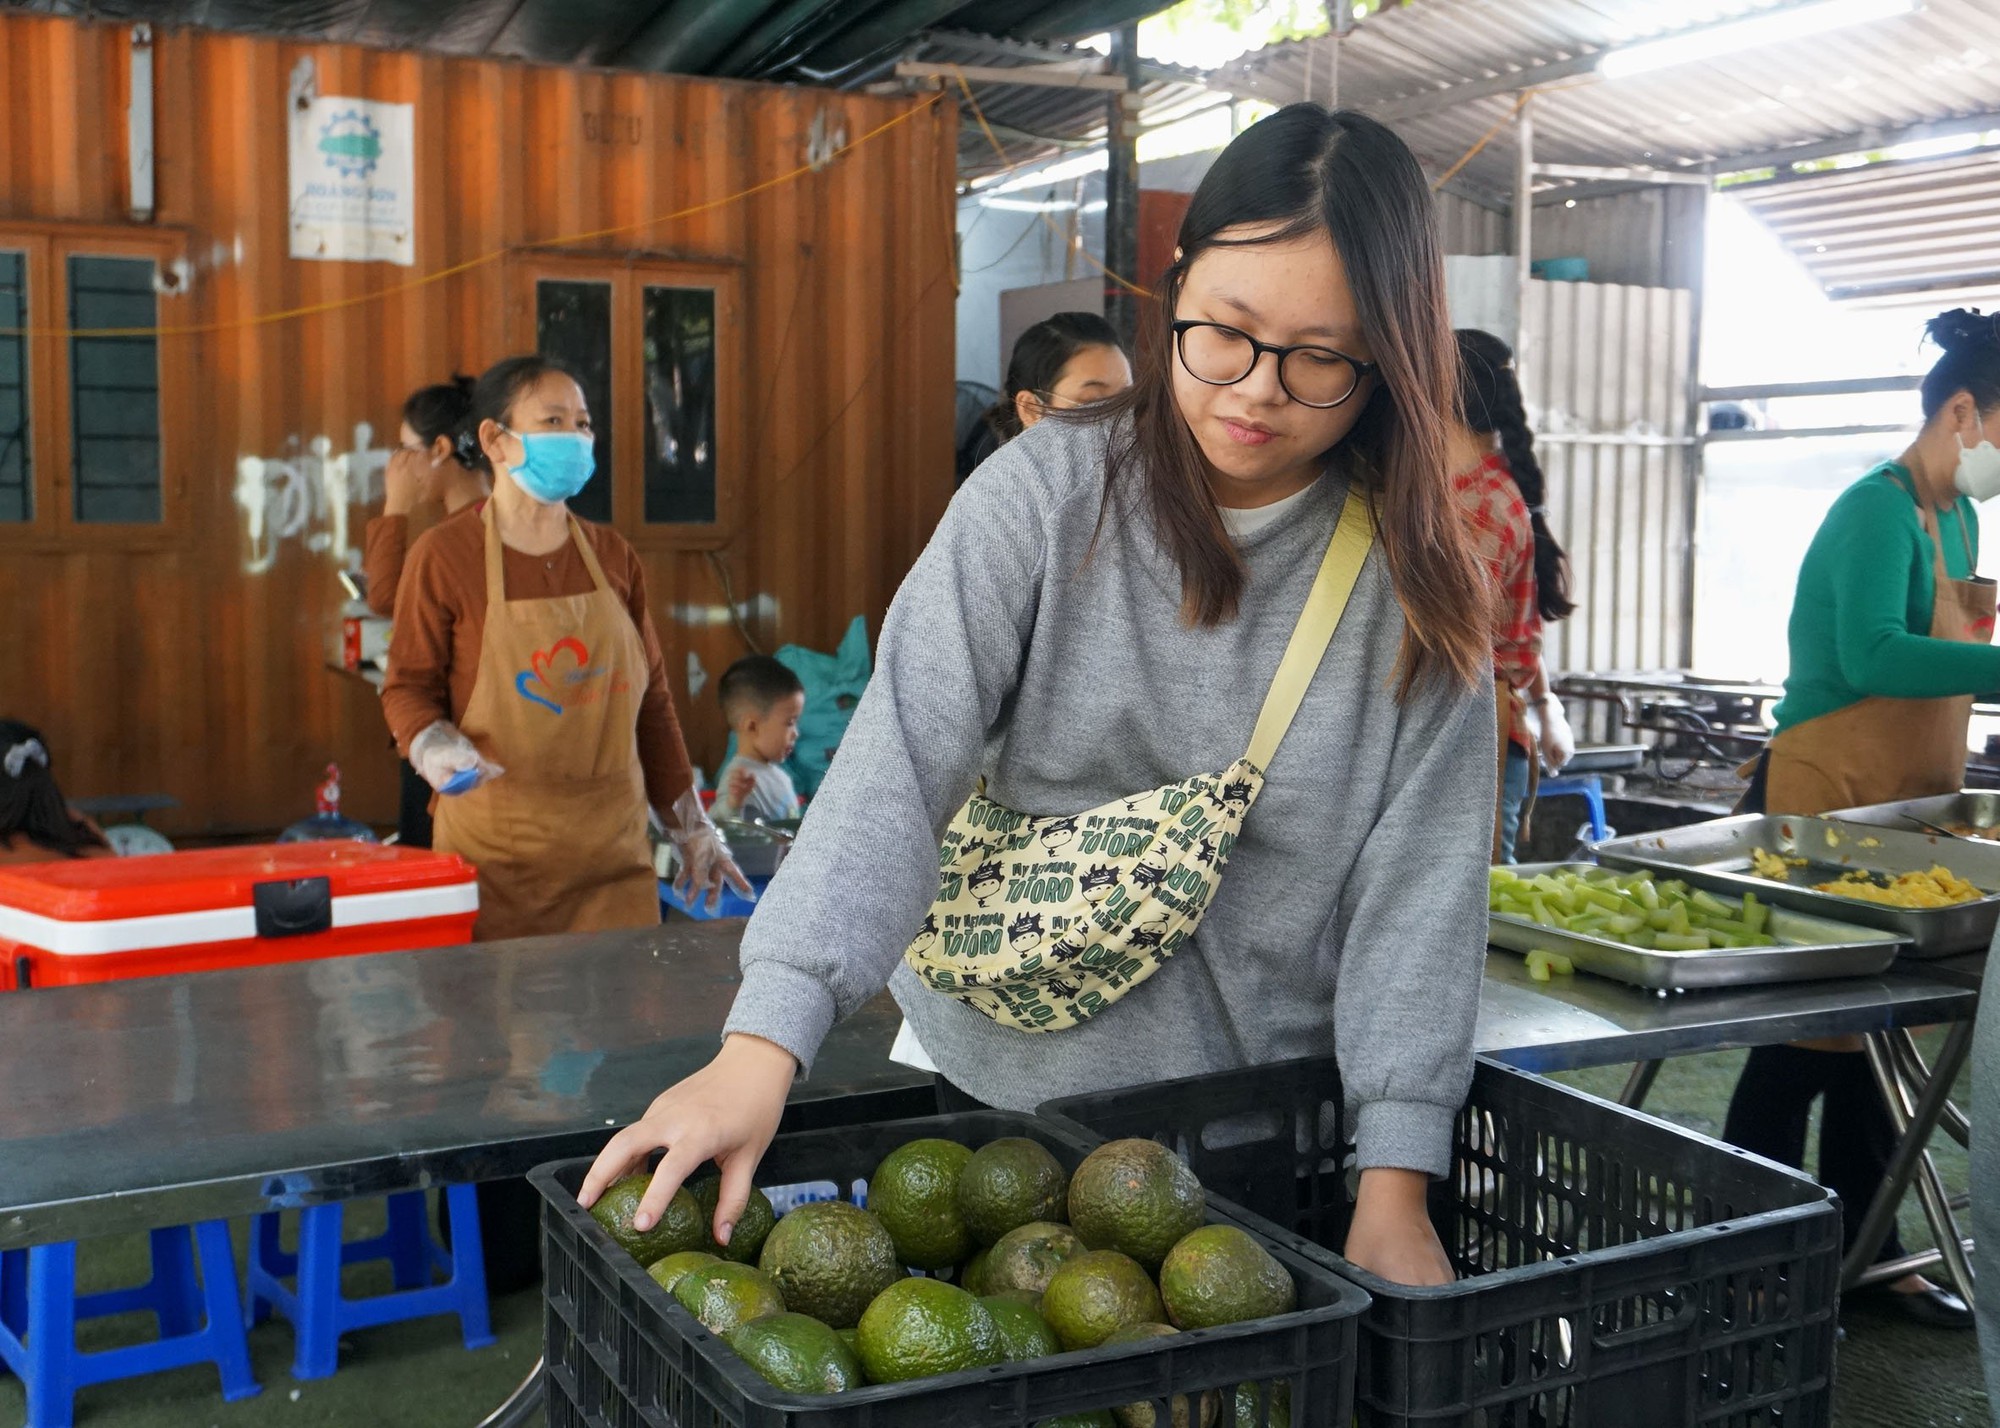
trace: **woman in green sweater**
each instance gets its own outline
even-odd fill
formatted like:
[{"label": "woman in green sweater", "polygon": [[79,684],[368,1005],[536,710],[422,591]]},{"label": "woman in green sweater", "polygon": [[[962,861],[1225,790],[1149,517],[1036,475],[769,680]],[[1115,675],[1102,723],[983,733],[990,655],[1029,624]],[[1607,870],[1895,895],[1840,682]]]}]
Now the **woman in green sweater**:
[{"label": "woman in green sweater", "polygon": [[[1944,353],[1920,386],[1925,426],[1901,457],[1876,467],[1842,494],[1822,523],[1802,565],[1789,628],[1790,670],[1774,736],[1743,805],[1743,810],[1804,815],[1958,791],[1963,779],[1972,698],[2000,688],[2000,649],[1993,646],[1995,586],[1977,577],[1978,521],[1975,504],[2000,492],[2000,318],[1960,309],[1933,318],[1927,329]],[[1810,1104],[1825,1095],[1819,1179],[1839,1193],[1849,1242],[1880,1185],[1896,1136],[1856,1037],[1752,1051],[1729,1109],[1725,1139],[1793,1166],[1803,1160]],[[1962,1300],[1913,1274],[1895,1282],[1896,1302],[1924,1322],[1967,1329],[1973,1317]],[[1897,1259],[1905,1253],[1893,1231],[1878,1258]]]}]

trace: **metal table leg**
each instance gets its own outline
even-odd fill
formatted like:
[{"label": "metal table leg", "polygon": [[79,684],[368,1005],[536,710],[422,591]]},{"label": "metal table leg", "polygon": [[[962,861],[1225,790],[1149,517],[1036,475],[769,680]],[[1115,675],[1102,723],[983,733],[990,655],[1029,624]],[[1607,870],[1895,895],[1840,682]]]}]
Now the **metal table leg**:
[{"label": "metal table leg", "polygon": [[[1920,1087],[1928,1084],[1933,1072],[1925,1061],[1912,1033],[1908,1028],[1899,1028],[1887,1033],[1892,1041],[1904,1080],[1911,1086]],[[1939,1124],[1960,1146],[1969,1150],[1970,1127],[1968,1116],[1948,1099],[1943,1108]]]},{"label": "metal table leg", "polygon": [[524,1428],[542,1421],[546,1393],[545,1359],[539,1356],[525,1379],[501,1405],[479,1423],[475,1428]]},{"label": "metal table leg", "polygon": [[1634,1064],[1625,1086],[1617,1098],[1620,1105],[1636,1110],[1642,1108],[1664,1064],[1663,1060],[1652,1060]]},{"label": "metal table leg", "polygon": [[1864,1045],[1899,1139],[1881,1188],[1869,1207],[1860,1232],[1843,1265],[1843,1287],[1860,1284],[1890,1229],[1897,1208],[1913,1180],[1939,1247],[1944,1275],[1969,1305],[1973,1298],[1973,1277],[1957,1224],[1928,1149],[1928,1140],[1941,1119],[1953,1083],[1970,1052],[1973,1024],[1969,1021],[1952,1024],[1931,1076],[1913,1098],[1898,1074],[1895,1053],[1884,1034],[1871,1034]]}]

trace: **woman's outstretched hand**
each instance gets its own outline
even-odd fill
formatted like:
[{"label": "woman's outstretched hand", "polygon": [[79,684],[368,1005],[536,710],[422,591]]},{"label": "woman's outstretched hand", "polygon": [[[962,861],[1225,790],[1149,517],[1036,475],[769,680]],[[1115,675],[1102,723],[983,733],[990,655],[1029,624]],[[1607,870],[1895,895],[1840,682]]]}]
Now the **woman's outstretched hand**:
[{"label": "woman's outstretched hand", "polygon": [[658,1095],[640,1120],[618,1132],[595,1160],[579,1192],[579,1203],[587,1210],[613,1182],[641,1168],[655,1149],[666,1152],[634,1217],[634,1229],[643,1232],[659,1222],[673,1196],[699,1167],[712,1159],[721,1172],[721,1186],[712,1231],[717,1242],[726,1245],[749,1199],[757,1166],[776,1133],[798,1065],[789,1051],[758,1037],[731,1034],[710,1064]]}]

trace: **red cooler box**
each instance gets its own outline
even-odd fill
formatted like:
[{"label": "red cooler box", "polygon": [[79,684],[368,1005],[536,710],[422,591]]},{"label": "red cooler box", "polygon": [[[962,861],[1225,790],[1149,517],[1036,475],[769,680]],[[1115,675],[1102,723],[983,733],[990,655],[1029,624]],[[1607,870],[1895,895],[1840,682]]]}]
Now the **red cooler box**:
[{"label": "red cooler box", "polygon": [[70,985],[279,962],[469,943],[479,906],[474,868],[455,855],[343,841],[221,848],[121,859],[67,860],[0,868],[0,987]]}]

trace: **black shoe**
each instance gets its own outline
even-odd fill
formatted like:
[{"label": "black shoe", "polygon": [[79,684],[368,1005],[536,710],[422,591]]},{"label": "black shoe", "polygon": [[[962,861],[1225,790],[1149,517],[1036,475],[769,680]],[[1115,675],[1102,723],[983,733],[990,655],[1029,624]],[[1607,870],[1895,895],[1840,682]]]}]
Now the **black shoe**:
[{"label": "black shoe", "polygon": [[1865,1291],[1866,1301],[1872,1308],[1880,1310],[1889,1308],[1916,1323],[1929,1327],[1947,1330],[1972,1330],[1976,1324],[1973,1311],[1955,1292],[1937,1285],[1914,1293],[1899,1292],[1887,1286],[1878,1286]]}]

